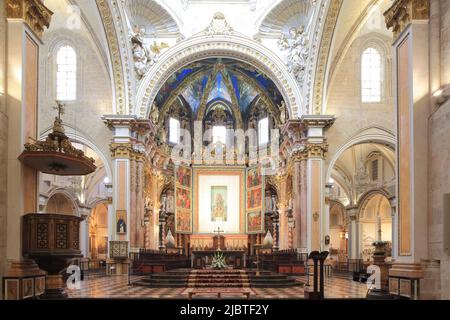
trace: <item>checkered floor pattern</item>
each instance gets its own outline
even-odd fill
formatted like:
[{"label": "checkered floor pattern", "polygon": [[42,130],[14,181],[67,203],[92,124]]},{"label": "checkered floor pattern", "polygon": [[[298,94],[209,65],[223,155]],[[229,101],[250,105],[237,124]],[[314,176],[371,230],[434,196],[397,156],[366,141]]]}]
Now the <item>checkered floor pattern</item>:
[{"label": "checkered floor pattern", "polygon": [[[128,276],[103,276],[105,277],[89,278],[81,282],[81,288],[67,290],[70,298],[78,299],[89,298],[107,298],[130,299],[187,299],[188,297],[185,288],[150,288],[139,286],[128,286]],[[367,291],[366,285],[348,279],[336,277],[326,278],[325,287],[325,298],[340,299],[362,298],[366,297]],[[303,287],[292,287],[290,288],[251,288],[255,294],[251,296],[251,299],[300,299],[304,297],[304,292]],[[229,295],[224,295],[222,299],[242,299],[242,295]],[[197,298],[206,299],[216,299],[217,295],[202,295]],[[299,280],[306,282],[306,277],[299,277]],[[138,277],[133,277],[133,281],[138,280]],[[310,283],[312,287],[312,277],[310,277]]]}]

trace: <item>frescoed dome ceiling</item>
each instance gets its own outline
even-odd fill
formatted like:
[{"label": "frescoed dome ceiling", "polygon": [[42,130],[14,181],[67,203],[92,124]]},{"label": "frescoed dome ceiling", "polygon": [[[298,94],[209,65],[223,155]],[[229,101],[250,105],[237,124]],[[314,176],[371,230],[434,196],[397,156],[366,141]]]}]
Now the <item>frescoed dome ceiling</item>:
[{"label": "frescoed dome ceiling", "polygon": [[225,101],[233,105],[238,105],[243,115],[248,113],[249,108],[259,97],[264,96],[265,100],[278,107],[281,104],[282,96],[273,82],[267,77],[248,64],[230,59],[211,58],[196,62],[185,67],[172,75],[161,88],[155,100],[155,104],[160,110],[165,108],[176,100],[184,101],[195,115],[202,103],[207,105],[217,100]]}]

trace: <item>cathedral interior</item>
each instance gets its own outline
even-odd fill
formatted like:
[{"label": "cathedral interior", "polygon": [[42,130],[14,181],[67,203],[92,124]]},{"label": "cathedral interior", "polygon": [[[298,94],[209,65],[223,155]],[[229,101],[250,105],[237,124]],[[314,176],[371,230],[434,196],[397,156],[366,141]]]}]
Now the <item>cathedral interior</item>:
[{"label": "cathedral interior", "polygon": [[246,299],[372,299],[450,300],[450,0],[0,0],[0,300],[106,298],[189,299],[231,297]]}]

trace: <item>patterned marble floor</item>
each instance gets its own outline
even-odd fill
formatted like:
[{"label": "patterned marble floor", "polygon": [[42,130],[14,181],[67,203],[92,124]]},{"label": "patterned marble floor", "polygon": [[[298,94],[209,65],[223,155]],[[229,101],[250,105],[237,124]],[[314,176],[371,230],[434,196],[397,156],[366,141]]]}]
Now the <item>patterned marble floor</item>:
[{"label": "patterned marble floor", "polygon": [[[96,298],[143,299],[187,299],[187,294],[185,288],[149,288],[138,286],[128,286],[128,276],[106,276],[104,277],[92,278],[81,281],[81,289],[67,290],[70,298]],[[326,279],[325,286],[325,298],[338,299],[365,298],[367,292],[367,288],[365,284],[361,284],[348,279],[334,277]],[[299,299],[304,297],[304,291],[303,287],[294,287],[292,288],[251,288],[256,294],[251,296],[251,299]],[[222,299],[243,299],[242,295],[224,295]],[[216,298],[216,295],[202,295],[194,298],[212,299]],[[306,277],[300,277],[299,280],[306,281]],[[312,277],[310,281],[312,286]]]}]

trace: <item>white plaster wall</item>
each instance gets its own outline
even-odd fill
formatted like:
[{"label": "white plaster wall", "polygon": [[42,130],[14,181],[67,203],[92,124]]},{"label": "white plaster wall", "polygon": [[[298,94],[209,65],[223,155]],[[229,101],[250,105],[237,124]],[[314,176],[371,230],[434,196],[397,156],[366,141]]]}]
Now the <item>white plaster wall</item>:
[{"label": "white plaster wall", "polygon": [[450,253],[443,250],[443,220],[444,214],[450,214],[443,211],[443,195],[450,192],[450,102],[446,105],[441,107],[431,116],[429,124],[430,134],[429,139],[430,143],[429,150],[429,217],[429,223],[428,227],[429,231],[429,259],[440,259],[441,275],[441,293],[443,299],[450,299]]},{"label": "white plaster wall", "polygon": [[49,29],[45,31],[43,38],[44,44],[40,49],[39,98],[39,111],[38,128],[40,135],[51,127],[56,114],[54,109],[56,97],[56,52],[59,47],[66,44],[71,45],[77,53],[77,96],[75,101],[66,102],[66,108],[65,113],[62,117],[65,125],[72,129],[67,128],[66,132],[70,131],[96,146],[110,164],[111,162],[109,148],[109,144],[112,137],[111,131],[106,127],[101,119],[102,114],[112,114],[112,93],[110,75],[98,47],[95,43],[89,30],[83,22],[78,26],[70,27],[66,22],[70,13],[60,2],[48,1],[49,9],[54,11],[54,18]]},{"label": "white plaster wall", "polygon": [[[337,70],[329,91],[327,103],[327,113],[336,116],[336,121],[329,129],[326,134],[329,145],[329,151],[327,155],[327,166],[340,147],[361,131],[368,128],[377,127],[388,131],[394,133],[396,128],[395,123],[394,103],[391,86],[391,39],[382,35],[372,33],[366,34],[356,39],[350,47]],[[367,42],[374,38],[379,42],[381,38],[383,46],[386,50],[384,57],[383,86],[383,95],[381,103],[361,103],[361,56]]]}]

